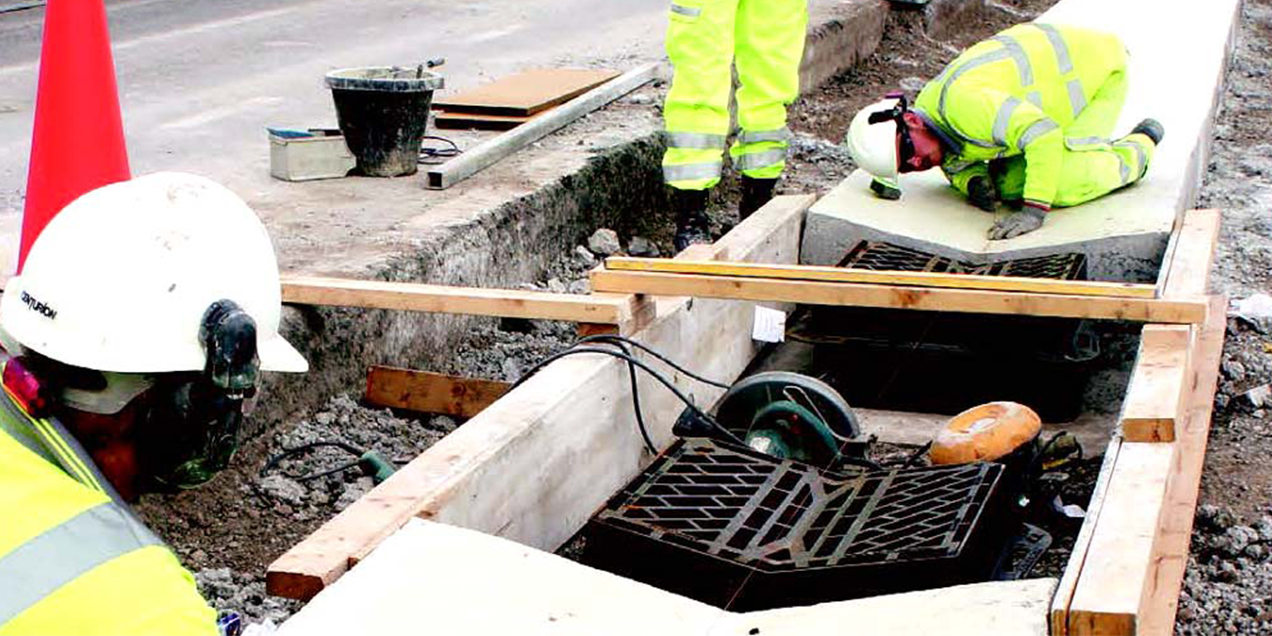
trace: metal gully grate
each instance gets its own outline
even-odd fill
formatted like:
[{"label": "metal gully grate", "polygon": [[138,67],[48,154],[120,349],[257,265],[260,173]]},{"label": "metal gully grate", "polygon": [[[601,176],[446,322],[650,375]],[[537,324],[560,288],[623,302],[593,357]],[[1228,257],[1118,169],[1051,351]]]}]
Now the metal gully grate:
[{"label": "metal gully grate", "polygon": [[1080,280],[1086,278],[1086,260],[1083,254],[1071,253],[979,264],[967,263],[884,242],[860,241],[840,263],[841,267],[876,270],[936,272],[1002,276]]},{"label": "metal gully grate", "polygon": [[[991,506],[997,519],[1000,465],[986,463],[949,467],[898,469],[857,474],[829,473],[714,440],[694,438],[681,440],[608,503],[588,524],[588,563],[703,600],[723,604],[733,600],[733,608],[777,606],[927,587],[935,581],[960,582],[983,576],[997,559],[983,556],[983,542],[998,531],[985,532],[985,510]],[[745,582],[752,593],[742,603],[733,587]]]}]

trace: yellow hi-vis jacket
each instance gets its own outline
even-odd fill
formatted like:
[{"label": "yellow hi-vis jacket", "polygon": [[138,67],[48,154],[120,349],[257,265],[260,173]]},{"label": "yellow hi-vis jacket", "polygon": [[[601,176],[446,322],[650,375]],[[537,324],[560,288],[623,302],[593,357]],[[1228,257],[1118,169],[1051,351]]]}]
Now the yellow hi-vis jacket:
[{"label": "yellow hi-vis jacket", "polygon": [[87,455],[53,420],[30,417],[7,392],[0,396],[0,635],[78,636],[113,635],[144,636],[216,636],[216,615],[199,594],[193,577],[162,542],[133,516],[126,504],[111,499],[113,493]]},{"label": "yellow hi-vis jacket", "polygon": [[968,48],[921,90],[913,109],[938,129],[947,145],[942,167],[954,186],[963,192],[972,176],[985,174],[987,160],[1024,156],[1023,200],[1045,208],[1055,205],[1074,205],[1129,184],[1143,175],[1153,148],[1146,136],[1136,134],[1114,143],[1107,138],[1118,118],[1127,92],[1125,45],[1114,35],[1082,28],[1025,22]]}]

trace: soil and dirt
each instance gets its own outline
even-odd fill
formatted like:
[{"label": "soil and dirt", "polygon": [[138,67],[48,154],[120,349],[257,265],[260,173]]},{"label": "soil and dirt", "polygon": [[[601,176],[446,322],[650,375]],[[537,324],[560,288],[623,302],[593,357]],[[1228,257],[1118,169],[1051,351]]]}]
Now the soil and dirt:
[{"label": "soil and dirt", "polygon": [[[282,621],[299,607],[299,603],[265,596],[263,574],[270,562],[374,485],[355,468],[314,479],[296,479],[335,468],[355,458],[345,452],[324,446],[286,460],[263,476],[260,471],[267,461],[285,450],[319,441],[340,441],[405,462],[463,423],[448,417],[410,414],[360,406],[357,395],[339,395],[319,411],[289,422],[253,422],[232,468],[196,491],[145,496],[137,508],[145,520],[171,544],[215,606],[245,613],[250,621]],[[1194,544],[1176,631],[1183,634],[1272,633],[1272,485],[1264,463],[1272,451],[1268,435],[1271,407],[1240,397],[1250,388],[1272,381],[1272,334],[1234,321],[1230,328]],[[1202,192],[1202,205],[1224,208],[1225,227],[1214,288],[1238,298],[1267,288],[1272,264],[1272,224],[1263,213],[1272,203],[1272,148],[1263,137],[1272,106],[1272,0],[1246,0],[1239,43],[1215,136],[1214,156]],[[823,194],[853,170],[853,162],[839,143],[854,112],[899,86],[912,96],[962,48],[1009,25],[1034,18],[1056,0],[1001,0],[937,38],[925,34],[919,14],[894,13],[877,54],[800,100],[791,108],[790,125],[795,134],[789,165],[777,192]],[[493,320],[481,322],[441,372],[512,381],[548,354],[566,347],[574,338],[573,325],[545,321]],[[528,288],[584,294],[586,273],[599,256],[582,244],[561,257]],[[1100,462],[1095,457],[1064,468],[1069,475],[1058,492],[1063,503],[1085,504]],[[638,228],[645,238],[620,233],[619,248],[628,253],[670,253],[671,227]],[[712,197],[713,231],[718,236],[736,221],[737,181],[727,177]],[[1057,539],[1034,573],[1054,575],[1064,568],[1073,533],[1055,532]]]}]

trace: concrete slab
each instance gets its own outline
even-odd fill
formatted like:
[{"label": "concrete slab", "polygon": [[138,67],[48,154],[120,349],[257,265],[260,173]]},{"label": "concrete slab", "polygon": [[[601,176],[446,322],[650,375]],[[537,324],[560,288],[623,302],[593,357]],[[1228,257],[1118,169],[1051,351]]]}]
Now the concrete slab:
[{"label": "concrete slab", "polygon": [[1052,579],[986,583],[875,598],[748,613],[729,612],[507,540],[456,527],[415,519],[408,523],[351,572],[315,598],[278,630],[279,636],[426,633],[457,634],[633,635],[738,636],[749,634],[808,636],[842,634],[847,624],[855,633],[909,635],[919,634],[1029,636],[1047,634],[1047,610],[1056,582]]},{"label": "concrete slab", "polygon": [[1210,130],[1230,46],[1239,0],[1221,0],[1210,4],[1176,3],[1166,12],[1154,0],[1129,0],[1113,3],[1102,0],[1062,0],[1038,21],[1074,24],[1115,31],[1124,39],[1130,51],[1131,90],[1116,130],[1126,131],[1148,115],[1159,119],[1168,131],[1145,180],[1132,187],[1083,206],[1053,211],[1042,229],[1014,239],[991,242],[984,237],[995,218],[968,205],[936,170],[901,177],[904,195],[900,202],[880,200],[867,191],[868,178],[861,170],[854,173],[810,210],[801,259],[807,264],[836,264],[859,240],[883,240],[971,262],[983,262],[1076,251],[1087,254],[1090,274],[1096,279],[1154,281],[1167,240],[1179,212],[1193,205],[1209,149]]}]

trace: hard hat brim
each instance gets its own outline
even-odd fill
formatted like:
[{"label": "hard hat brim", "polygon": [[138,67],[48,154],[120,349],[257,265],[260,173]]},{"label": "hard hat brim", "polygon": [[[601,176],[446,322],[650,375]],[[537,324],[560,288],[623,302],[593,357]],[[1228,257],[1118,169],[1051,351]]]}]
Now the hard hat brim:
[{"label": "hard hat brim", "polygon": [[300,373],[306,372],[310,369],[307,360],[281,336],[276,334],[271,338],[258,344],[262,371]]}]

